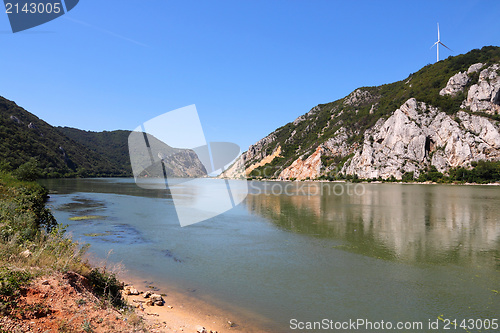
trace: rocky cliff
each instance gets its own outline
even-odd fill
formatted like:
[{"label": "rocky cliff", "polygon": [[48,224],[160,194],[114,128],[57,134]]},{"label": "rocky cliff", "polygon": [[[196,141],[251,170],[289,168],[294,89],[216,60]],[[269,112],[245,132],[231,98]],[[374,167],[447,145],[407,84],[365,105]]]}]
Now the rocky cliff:
[{"label": "rocky cliff", "polygon": [[379,178],[385,179],[393,176],[399,180],[405,172],[414,172],[415,176],[419,175],[420,171],[431,165],[435,166],[439,172],[447,172],[450,168],[462,166],[470,167],[472,161],[487,160],[500,160],[500,135],[498,122],[479,116],[460,111],[453,117],[433,107],[427,105],[412,98],[393,113],[387,120],[381,119],[375,126],[364,133],[363,145],[343,167],[342,172],[351,175],[355,174],[364,179]]},{"label": "rocky cliff", "polygon": [[426,67],[404,80],[383,86],[359,88],[344,98],[331,103],[318,105],[305,114],[275,131],[249,148],[222,176],[229,177],[247,177],[287,179],[315,179],[332,175],[350,175],[365,179],[382,178],[401,178],[410,172],[415,177],[432,167],[443,173],[458,167],[471,168],[474,162],[485,160],[494,161],[500,160],[500,47],[485,47]]}]

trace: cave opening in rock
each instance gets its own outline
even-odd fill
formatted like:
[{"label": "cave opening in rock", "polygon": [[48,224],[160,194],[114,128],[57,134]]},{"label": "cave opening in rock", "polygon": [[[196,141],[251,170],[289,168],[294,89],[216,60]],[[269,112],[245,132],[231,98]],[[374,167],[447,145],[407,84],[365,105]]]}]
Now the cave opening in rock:
[{"label": "cave opening in rock", "polygon": [[425,153],[426,158],[433,149],[434,147],[434,141],[428,136],[427,135],[425,142],[425,148],[424,146],[425,152]]},{"label": "cave opening in rock", "polygon": [[495,105],[500,105],[500,90],[499,88],[497,92],[492,94],[492,100],[491,98],[492,103],[497,104]]}]

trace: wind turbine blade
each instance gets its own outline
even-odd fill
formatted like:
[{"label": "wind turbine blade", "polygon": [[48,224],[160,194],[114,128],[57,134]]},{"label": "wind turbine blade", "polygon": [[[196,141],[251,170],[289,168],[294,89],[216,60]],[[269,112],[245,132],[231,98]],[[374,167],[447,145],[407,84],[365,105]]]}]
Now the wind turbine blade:
[{"label": "wind turbine blade", "polygon": [[453,52],[453,50],[452,50],[445,45],[441,42],[438,43],[440,44],[446,48]]},{"label": "wind turbine blade", "polygon": [[440,34],[439,27],[439,23],[437,23],[438,35],[438,43],[440,40]]},{"label": "wind turbine blade", "polygon": [[429,48],[432,49],[432,47],[433,47],[439,43],[440,42],[436,42]]}]

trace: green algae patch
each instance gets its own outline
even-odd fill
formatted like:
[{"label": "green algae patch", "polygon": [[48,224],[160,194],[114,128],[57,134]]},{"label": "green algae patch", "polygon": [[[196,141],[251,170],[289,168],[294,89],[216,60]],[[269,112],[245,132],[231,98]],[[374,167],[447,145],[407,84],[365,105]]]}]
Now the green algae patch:
[{"label": "green algae patch", "polygon": [[107,218],[105,216],[93,215],[86,215],[82,216],[77,216],[69,218],[69,220],[74,221],[91,220],[103,219]]},{"label": "green algae patch", "polygon": [[111,235],[111,232],[106,232],[102,233],[85,233],[84,236],[91,237],[100,237],[107,236]]}]

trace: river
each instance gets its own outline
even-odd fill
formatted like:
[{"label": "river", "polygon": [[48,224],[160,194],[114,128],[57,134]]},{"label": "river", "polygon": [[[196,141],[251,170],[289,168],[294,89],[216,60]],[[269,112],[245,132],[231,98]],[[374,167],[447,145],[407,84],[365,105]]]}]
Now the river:
[{"label": "river", "polygon": [[[180,227],[171,195],[165,190],[142,189],[136,186],[133,179],[45,179],[42,183],[52,191],[49,205],[59,223],[68,225],[67,230],[75,240],[91,244],[90,251],[98,257],[122,263],[130,272],[203,299],[215,300],[218,306],[234,309],[251,320],[259,322],[265,330],[274,332],[305,331],[307,323],[327,319],[333,324],[359,320],[373,323],[422,323],[422,327],[400,331],[433,332],[429,325],[438,321],[442,330],[446,319],[500,320],[500,186],[477,186],[402,184],[362,184],[299,182],[248,182],[249,194],[243,203],[224,213],[208,220],[184,227]],[[93,214],[92,220],[74,220],[69,218]],[[371,331],[365,325],[349,331]],[[214,180],[207,179],[205,184],[208,188]]]}]

